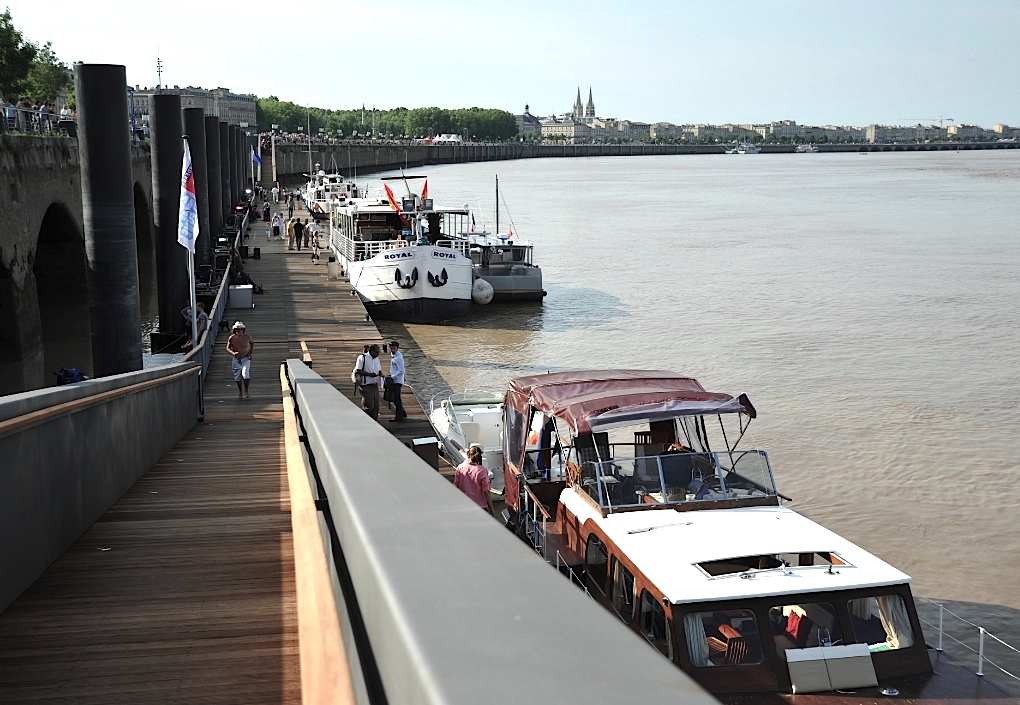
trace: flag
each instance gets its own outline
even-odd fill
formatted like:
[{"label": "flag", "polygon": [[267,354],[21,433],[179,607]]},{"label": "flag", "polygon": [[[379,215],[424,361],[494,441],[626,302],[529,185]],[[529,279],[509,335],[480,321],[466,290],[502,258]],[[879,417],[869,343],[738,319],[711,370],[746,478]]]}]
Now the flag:
[{"label": "flag", "polygon": [[257,164],[261,165],[262,161],[260,157],[253,146],[251,148],[251,153],[252,161]]},{"label": "flag", "polygon": [[423,201],[428,198],[428,185],[427,180],[426,178],[425,183],[420,197],[422,201]]},{"label": "flag", "polygon": [[470,232],[475,232],[475,219],[473,213],[471,213],[471,223]]},{"label": "flag", "polygon": [[191,254],[195,254],[195,242],[199,233],[197,202],[194,176],[189,144],[185,140],[183,159],[181,186],[181,193],[179,213],[178,243],[187,248]]},{"label": "flag", "polygon": [[508,229],[508,239],[512,239],[513,237],[512,229]]},{"label": "flag", "polygon": [[399,215],[400,219],[405,226],[406,227],[411,227],[409,222],[402,213],[401,208],[396,201],[393,193],[388,184],[383,184],[387,199],[392,209]]}]

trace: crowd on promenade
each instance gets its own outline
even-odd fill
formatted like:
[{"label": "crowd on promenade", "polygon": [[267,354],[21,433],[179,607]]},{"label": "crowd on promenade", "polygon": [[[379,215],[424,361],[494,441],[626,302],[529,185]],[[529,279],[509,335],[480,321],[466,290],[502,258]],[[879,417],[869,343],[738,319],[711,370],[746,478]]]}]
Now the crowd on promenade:
[{"label": "crowd on promenade", "polygon": [[37,100],[33,101],[27,96],[21,96],[14,102],[8,101],[2,91],[0,92],[0,132],[9,131],[43,134],[63,131],[69,133],[68,126],[76,124],[77,118],[76,112],[65,105],[58,109],[56,103]]}]

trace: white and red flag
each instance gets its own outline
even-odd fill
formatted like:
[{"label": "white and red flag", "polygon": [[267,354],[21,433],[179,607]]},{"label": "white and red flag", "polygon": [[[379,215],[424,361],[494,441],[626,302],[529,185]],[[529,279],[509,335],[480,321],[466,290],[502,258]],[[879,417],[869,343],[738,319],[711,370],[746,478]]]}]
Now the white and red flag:
[{"label": "white and red flag", "polygon": [[185,140],[181,184],[181,193],[179,213],[178,238],[178,243],[187,248],[191,254],[195,254],[195,243],[199,233],[199,229],[196,192],[193,168],[188,142]]}]

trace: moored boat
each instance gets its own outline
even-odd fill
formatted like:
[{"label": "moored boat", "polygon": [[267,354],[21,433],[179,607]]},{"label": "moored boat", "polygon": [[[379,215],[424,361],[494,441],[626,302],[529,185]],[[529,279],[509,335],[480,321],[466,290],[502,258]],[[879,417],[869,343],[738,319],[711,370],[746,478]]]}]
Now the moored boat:
[{"label": "moored boat", "polygon": [[815,153],[819,152],[819,148],[813,144],[804,143],[806,144],[798,144],[795,148],[795,153]]},{"label": "moored boat", "polygon": [[[933,670],[934,651],[926,647],[910,586],[910,577],[860,547],[786,507],[790,499],[777,490],[767,452],[749,444],[748,426],[757,413],[747,396],[707,392],[696,380],[665,371],[597,370],[534,375],[511,380],[504,401],[504,465],[507,509],[519,533],[660,653],[726,702],[789,702],[783,694],[818,694],[844,702],[871,703],[893,694],[934,702],[957,700],[1012,700],[995,686],[944,660]],[[528,446],[535,427],[545,431],[536,449]]]},{"label": "moored boat", "polygon": [[502,496],[504,484],[501,437],[503,394],[488,392],[467,392],[451,394],[437,403],[437,398],[431,399],[429,419],[443,445],[444,452],[451,464],[457,466],[464,462],[468,448],[473,445],[479,445],[483,451],[483,463],[489,470],[493,494]]},{"label": "moored boat", "polygon": [[761,148],[754,144],[748,143],[740,143],[736,149],[736,153],[741,154],[757,154],[761,153]]},{"label": "moored boat", "polygon": [[[396,177],[383,179],[386,198],[355,198],[330,210],[329,244],[350,281],[352,290],[361,300],[373,318],[416,323],[436,323],[461,317],[469,312],[472,300],[473,276],[467,241],[452,234],[462,230],[469,211],[461,208],[434,208],[432,200],[426,197],[427,186],[420,195],[411,192],[407,184],[412,180],[426,177]],[[407,194],[398,203],[388,184],[396,179],[403,182]]]},{"label": "moored boat", "polygon": [[330,211],[335,207],[347,204],[350,200],[359,198],[359,193],[357,187],[353,182],[345,180],[344,175],[337,173],[327,173],[316,163],[314,173],[307,174],[308,181],[300,193],[306,208],[315,220],[328,220]]}]

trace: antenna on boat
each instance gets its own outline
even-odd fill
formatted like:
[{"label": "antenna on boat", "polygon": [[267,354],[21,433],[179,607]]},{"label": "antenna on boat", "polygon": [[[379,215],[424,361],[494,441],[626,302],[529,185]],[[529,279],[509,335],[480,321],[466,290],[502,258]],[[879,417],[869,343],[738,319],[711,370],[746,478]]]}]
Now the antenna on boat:
[{"label": "antenna on boat", "polygon": [[495,234],[498,238],[499,232],[499,191],[498,174],[495,177],[495,195],[496,199],[495,218]]}]

